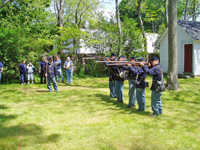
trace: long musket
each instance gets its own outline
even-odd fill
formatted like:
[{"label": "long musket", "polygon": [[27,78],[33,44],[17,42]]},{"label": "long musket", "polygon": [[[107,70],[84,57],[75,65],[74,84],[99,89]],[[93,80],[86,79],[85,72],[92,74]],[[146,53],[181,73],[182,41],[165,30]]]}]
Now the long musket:
[{"label": "long musket", "polygon": [[111,58],[98,56],[94,56],[90,57],[83,57],[83,59],[104,59],[115,60],[117,58]]},{"label": "long musket", "polygon": [[[124,61],[95,61],[98,63],[111,63],[106,65],[110,66],[123,65],[131,64],[132,65],[138,65],[142,63],[143,62],[138,62]],[[150,63],[145,62],[142,64],[147,65]]]},{"label": "long musket", "polygon": [[128,63],[128,61],[96,61],[96,63]]}]

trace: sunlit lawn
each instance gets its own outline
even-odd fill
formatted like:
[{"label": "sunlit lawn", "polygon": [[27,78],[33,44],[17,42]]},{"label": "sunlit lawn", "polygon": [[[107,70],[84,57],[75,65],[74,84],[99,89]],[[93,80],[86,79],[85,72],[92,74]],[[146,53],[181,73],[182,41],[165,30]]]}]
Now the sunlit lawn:
[{"label": "sunlit lawn", "polygon": [[[162,94],[163,110],[163,115],[151,119],[150,115],[152,114],[150,97],[151,91],[146,88],[146,106],[147,108],[145,112],[137,113],[135,108],[126,108],[128,101],[128,81],[125,82],[124,95],[124,104],[115,104],[116,99],[109,99],[108,78],[89,78],[87,79],[75,79],[73,84],[59,83],[59,93],[54,92],[49,93],[45,85],[36,84],[23,86],[16,84],[0,85],[0,149],[8,149],[13,150],[20,149],[29,150],[33,149],[38,150],[45,150],[50,149],[54,150],[61,149],[88,149],[92,150],[101,149],[118,149],[122,150],[127,149],[134,150],[153,149],[157,150],[166,149],[200,149],[200,79],[180,79],[179,82],[182,88],[178,91],[167,91]],[[147,81],[152,82],[149,76]]]}]

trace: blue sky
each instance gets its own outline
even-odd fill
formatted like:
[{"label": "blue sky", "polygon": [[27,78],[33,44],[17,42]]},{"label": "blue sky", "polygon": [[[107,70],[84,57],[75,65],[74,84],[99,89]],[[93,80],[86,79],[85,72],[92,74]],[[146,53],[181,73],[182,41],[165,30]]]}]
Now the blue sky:
[{"label": "blue sky", "polygon": [[[105,9],[114,10],[115,10],[115,0],[104,0],[104,1],[103,5]],[[122,0],[117,0],[120,2]]]}]

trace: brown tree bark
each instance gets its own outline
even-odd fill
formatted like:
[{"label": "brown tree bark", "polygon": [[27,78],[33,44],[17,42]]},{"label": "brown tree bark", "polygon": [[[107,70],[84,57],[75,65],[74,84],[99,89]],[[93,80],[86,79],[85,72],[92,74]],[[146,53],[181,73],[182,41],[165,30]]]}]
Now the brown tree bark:
[{"label": "brown tree bark", "polygon": [[196,5],[196,0],[194,0],[193,6],[193,10],[192,21],[196,21],[195,13],[196,11],[196,7],[195,9]]},{"label": "brown tree bark", "polygon": [[119,11],[118,0],[115,0],[116,8],[116,13],[118,28],[118,41],[119,41],[118,45],[119,43],[118,48],[118,52],[120,56],[121,54],[121,35],[122,33],[121,28],[121,24]]},{"label": "brown tree bark", "polygon": [[[62,28],[64,23],[64,0],[56,0],[55,3],[56,3],[56,7],[55,7],[57,12],[58,26],[58,27]],[[59,55],[62,62],[61,66],[62,64],[63,66],[65,59],[65,55],[64,57],[63,49],[61,49],[58,51],[58,55]],[[63,36],[61,32],[60,35],[61,36]]]},{"label": "brown tree bark", "polygon": [[189,0],[186,0],[185,12],[184,16],[184,20],[187,20],[187,16],[189,3]]},{"label": "brown tree bark", "polygon": [[168,66],[167,81],[168,89],[171,90],[178,90],[179,85],[178,80],[178,71],[177,63],[178,65],[177,54],[177,0],[169,0],[169,17],[168,34]]},{"label": "brown tree bark", "polygon": [[168,28],[168,21],[169,23],[168,18],[168,12],[167,1],[169,0],[164,0],[165,11],[165,15],[166,25]]},{"label": "brown tree bark", "polygon": [[[138,0],[137,3],[138,3],[137,10],[138,17],[139,23],[142,33],[143,37],[145,40],[144,45],[144,49],[146,53],[147,51],[147,40],[144,29],[143,24],[142,16],[141,11],[141,4],[142,0]],[[146,59],[148,62],[148,55],[146,55]]]}]

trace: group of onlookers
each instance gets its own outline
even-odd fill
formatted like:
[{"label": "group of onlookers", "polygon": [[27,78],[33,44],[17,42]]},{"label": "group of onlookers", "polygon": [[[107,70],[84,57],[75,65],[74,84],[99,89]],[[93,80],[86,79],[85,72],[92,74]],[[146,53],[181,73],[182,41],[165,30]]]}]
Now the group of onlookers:
[{"label": "group of onlookers", "polygon": [[[45,57],[43,57],[39,67],[40,81],[41,84],[45,83],[45,85],[48,80],[49,82],[48,86],[50,86],[50,80],[51,78],[53,83],[57,82],[60,82],[59,77],[61,78],[61,82],[64,82],[64,79],[62,73],[61,64],[61,60],[60,60],[57,55],[54,62],[52,57],[48,57],[48,59],[47,61]],[[29,61],[28,65],[25,64],[25,60],[22,60],[21,64],[19,66],[20,75],[21,83],[23,86],[26,82],[26,76],[28,73],[28,80],[27,84],[31,84],[30,83],[34,84],[34,74],[36,71],[35,67],[33,66],[31,61]],[[73,81],[73,63],[71,59],[70,61],[70,57],[67,57],[67,59],[64,64],[62,68],[66,69],[66,77],[67,83],[72,83]],[[1,85],[1,80],[3,69],[3,65],[0,61],[0,83]],[[55,82],[54,81],[52,77],[56,77],[55,80]]]}]

